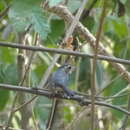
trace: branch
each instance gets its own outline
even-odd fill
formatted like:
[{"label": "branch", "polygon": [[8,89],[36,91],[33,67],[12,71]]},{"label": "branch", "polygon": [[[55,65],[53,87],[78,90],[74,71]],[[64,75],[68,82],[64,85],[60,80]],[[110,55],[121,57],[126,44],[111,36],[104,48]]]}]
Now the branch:
[{"label": "branch", "polygon": [[[45,96],[49,98],[56,98],[63,99],[72,100],[77,102],[82,105],[87,106],[89,104],[91,104],[91,100],[89,100],[85,97],[87,96],[84,96],[76,94],[75,96],[71,97],[69,97],[63,94],[64,93],[60,94],[61,93],[55,94],[45,89],[41,90],[40,90],[36,88],[28,88],[24,86],[18,86],[6,84],[0,84],[0,89],[5,89],[15,91],[24,92],[37,95],[41,96]],[[95,103],[96,105],[108,107],[114,109],[130,116],[130,112],[120,107],[118,107],[114,105],[99,101],[95,101]]]},{"label": "branch", "polygon": [[91,88],[91,101],[92,99],[91,111],[92,115],[91,113],[91,129],[94,130],[95,128],[95,101],[96,87],[96,76],[95,78],[96,73],[97,59],[99,44],[100,39],[102,31],[104,20],[106,13],[107,1],[104,0],[103,6],[99,22],[99,26],[96,34],[96,38],[94,51],[95,51],[93,60],[92,71],[91,82],[92,80],[91,85],[92,83]]},{"label": "branch", "polygon": [[83,3],[82,1],[81,5],[76,14],[74,17],[74,18],[71,24],[66,33],[66,39],[64,40],[67,40],[73,33],[77,24],[78,24],[80,18],[82,14],[84,9],[87,2],[87,0],[83,0]]},{"label": "branch", "polygon": [[[56,5],[58,6],[52,6],[54,7],[50,8],[46,6],[45,9],[50,12],[54,13],[66,21],[66,23],[70,23],[72,22],[74,18],[73,16],[67,8],[61,5]],[[76,27],[75,31],[77,31],[80,36],[89,43],[92,48],[95,48],[95,44],[96,38],[91,34],[87,28],[86,28],[79,22]],[[118,73],[123,73],[122,77],[128,81],[130,84],[130,74],[123,65],[117,63],[111,62],[110,62],[115,69],[116,69]],[[99,53],[103,55],[113,57],[111,54],[109,54],[103,45],[104,44],[100,44],[99,47]]]},{"label": "branch", "polygon": [[[92,54],[87,54],[82,52],[76,51],[67,50],[63,49],[49,48],[35,46],[23,45],[15,43],[10,43],[0,42],[0,46],[5,47],[17,48],[22,49],[34,51],[38,51],[45,52],[55,53],[67,55],[71,55],[75,56],[84,57],[92,58],[95,56]],[[110,56],[112,57],[109,56],[97,55],[97,58],[100,60],[105,60],[110,62],[114,62],[123,64],[130,65],[130,60],[126,60],[119,58],[114,57]]]}]

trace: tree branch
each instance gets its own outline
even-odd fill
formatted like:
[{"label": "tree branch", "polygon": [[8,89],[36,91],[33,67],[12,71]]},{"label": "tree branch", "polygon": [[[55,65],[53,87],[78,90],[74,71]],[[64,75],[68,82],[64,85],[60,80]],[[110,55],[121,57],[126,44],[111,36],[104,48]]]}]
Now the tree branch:
[{"label": "tree branch", "polygon": [[[73,16],[67,8],[61,5],[56,5],[58,6],[52,6],[54,7],[50,8],[47,6],[44,8],[48,11],[54,13],[63,19],[68,23],[71,23],[72,22],[74,18]],[[75,31],[77,31],[79,35],[89,43],[92,48],[95,48],[95,44],[96,38],[91,34],[87,28],[86,28],[79,22],[76,27]],[[128,81],[130,84],[130,74],[123,65],[117,63],[111,62],[110,62],[115,69],[116,69],[118,73],[123,73],[122,77]],[[100,44],[99,47],[99,54],[102,54],[103,55],[112,57],[112,55],[108,53],[104,46],[102,45],[104,44]]]},{"label": "tree branch", "polygon": [[[18,86],[7,84],[0,84],[0,89],[5,89],[15,91],[24,92],[37,95],[41,96],[45,96],[49,98],[56,98],[63,99],[72,100],[78,102],[80,104],[85,106],[86,105],[91,104],[91,100],[88,100],[86,97],[86,96],[76,94],[76,95],[72,97],[68,97],[68,96],[62,93],[55,94],[45,89],[41,90],[42,89],[32,88],[28,88],[24,86]],[[120,107],[118,107],[114,105],[99,101],[95,101],[95,103],[96,105],[108,107],[114,109],[130,116],[130,112]]]},{"label": "tree branch", "polygon": [[92,99],[91,111],[92,115],[91,113],[91,129],[94,130],[95,128],[95,102],[96,88],[96,73],[97,59],[99,44],[100,39],[102,31],[104,20],[106,13],[107,1],[104,0],[103,6],[99,22],[99,26],[97,30],[96,37],[95,46],[94,51],[95,51],[93,60],[92,71],[91,82],[92,80],[91,85],[92,83],[91,88],[91,101]]},{"label": "tree branch", "polygon": [[[17,48],[22,49],[34,51],[38,51],[45,52],[55,53],[67,55],[71,55],[75,56],[84,57],[92,58],[95,56],[92,54],[87,54],[82,52],[76,51],[67,50],[63,49],[52,48],[48,48],[35,46],[23,45],[15,43],[12,43],[0,42],[0,46],[5,47]],[[105,60],[110,62],[114,62],[123,64],[130,65],[130,60],[125,60],[123,59],[110,56],[97,55],[97,58],[100,60]]]}]

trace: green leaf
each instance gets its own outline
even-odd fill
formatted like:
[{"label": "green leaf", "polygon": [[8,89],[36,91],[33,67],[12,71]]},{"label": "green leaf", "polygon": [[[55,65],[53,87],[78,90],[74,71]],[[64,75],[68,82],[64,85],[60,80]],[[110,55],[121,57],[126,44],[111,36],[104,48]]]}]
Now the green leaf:
[{"label": "green leaf", "polygon": [[[16,84],[18,80],[18,78],[16,70],[17,70],[16,65],[12,64],[0,64],[0,83],[12,84]],[[1,90],[0,88],[0,97],[1,95],[0,100],[0,110],[3,110],[9,99],[9,94],[11,93],[7,90]]]},{"label": "green leaf", "polygon": [[65,106],[62,111],[64,112],[64,120],[67,124],[68,123],[71,121],[73,116],[72,115],[70,107],[66,106]]},{"label": "green leaf", "polygon": [[130,16],[130,0],[127,0],[127,2],[125,4],[127,15]]},{"label": "green leaf", "polygon": [[56,5],[62,1],[63,0],[49,0],[49,6],[51,7]]},{"label": "green leaf", "polygon": [[4,48],[0,47],[0,61],[5,63],[9,63],[14,62],[16,57],[15,54],[16,50],[15,52],[13,49],[8,48]]},{"label": "green leaf", "polygon": [[20,32],[25,31],[25,29],[30,23],[30,22],[29,18],[31,13],[32,13],[32,9],[37,8],[38,8],[38,3],[40,2],[37,2],[37,3],[31,0],[22,0],[22,1],[20,0],[16,1],[18,0],[13,0],[12,3],[12,5],[9,11],[9,15],[8,13],[10,19],[13,26],[16,30],[16,31]]},{"label": "green leaf", "polygon": [[5,70],[4,72],[5,74],[4,82],[7,83],[16,85],[18,82],[18,77],[17,70],[17,66],[13,64],[9,64]]},{"label": "green leaf", "polygon": [[10,10],[8,15],[9,15],[10,20],[13,26],[17,32],[24,32],[28,26],[32,24],[32,26],[36,32],[38,32],[42,39],[45,39],[47,37],[48,33],[50,30],[49,25],[48,18],[45,14],[40,7],[40,4],[41,0],[34,1],[32,0],[25,0],[19,1],[13,0],[13,2]]},{"label": "green leaf", "polygon": [[17,72],[17,68],[16,65],[12,64],[0,64],[0,81],[1,83],[12,84],[16,85],[18,80]]},{"label": "green leaf", "polygon": [[32,71],[30,74],[30,79],[31,83],[30,81],[32,87],[36,87],[37,86],[39,82],[38,83],[39,80],[35,72]]},{"label": "green leaf", "polygon": [[16,13],[18,13],[20,17],[28,17],[30,13],[31,15],[32,11],[32,10],[36,9],[36,10],[40,8],[40,4],[42,0],[35,0],[37,1],[33,0],[21,0],[23,1],[19,0],[13,0],[12,3],[11,10],[12,8],[15,12],[16,10]]},{"label": "green leaf", "polygon": [[9,91],[7,90],[0,90],[0,111],[4,109],[9,99]]},{"label": "green leaf", "polygon": [[54,44],[53,45],[55,44],[56,45],[58,41],[64,32],[64,24],[63,20],[51,20],[51,32],[50,32],[48,37],[45,42],[47,45],[52,44],[50,45]]},{"label": "green leaf", "polygon": [[39,12],[41,11],[36,12],[38,11],[34,11],[32,14],[31,18],[33,18],[31,20],[34,27],[34,30],[39,33],[41,38],[44,39],[46,39],[47,36],[50,31],[50,28],[49,21],[48,21],[46,16],[43,16],[43,13]]},{"label": "green leaf", "polygon": [[80,7],[81,3],[81,1],[79,0],[69,0],[67,4],[68,9],[73,13],[74,12]]},{"label": "green leaf", "polygon": [[95,21],[93,17],[89,16],[85,18],[82,20],[83,25],[89,29],[91,31],[93,31],[93,28],[95,24]]},{"label": "green leaf", "polygon": [[99,88],[101,88],[102,85],[104,80],[103,69],[103,68],[102,64],[98,61],[97,63],[96,70],[96,80]]},{"label": "green leaf", "polygon": [[[104,25],[104,32],[106,32],[110,34],[111,34],[112,37],[111,38],[115,40],[118,38],[122,39],[123,36],[124,38],[127,34],[127,27],[124,19],[123,18],[119,18],[115,16],[108,16],[106,19],[106,21]],[[110,38],[110,35],[109,36]]]},{"label": "green leaf", "polygon": [[[125,88],[127,84],[126,81],[123,80],[119,78],[119,79],[110,84],[105,90],[104,92],[105,96],[112,96],[119,92],[120,91],[124,88]],[[124,103],[123,101],[122,103]]]},{"label": "green leaf", "polygon": [[[79,82],[82,82],[82,85],[79,85],[78,88],[79,91],[83,92],[87,91],[90,87],[90,68],[91,70],[90,65],[90,59],[88,58],[82,58],[81,62],[79,68],[80,66],[80,70],[79,75],[80,75],[79,78]],[[86,68],[87,66],[87,70]]]},{"label": "green leaf", "polygon": [[29,26],[30,22],[29,20],[28,22],[28,18],[24,16],[22,17],[20,16],[20,12],[19,14],[16,10],[13,9],[10,9],[9,14],[8,14],[10,19],[13,26],[17,32],[21,32],[25,31],[25,28]]}]

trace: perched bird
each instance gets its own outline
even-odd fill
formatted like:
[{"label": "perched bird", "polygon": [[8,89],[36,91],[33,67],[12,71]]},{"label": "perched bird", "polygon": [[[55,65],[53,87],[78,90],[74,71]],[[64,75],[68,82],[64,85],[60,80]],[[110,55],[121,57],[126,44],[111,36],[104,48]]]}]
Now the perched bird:
[{"label": "perched bird", "polygon": [[[60,67],[54,72],[52,74],[49,79],[47,87],[49,89],[55,93],[56,91],[60,89],[60,92],[62,89],[63,93],[64,91],[66,95],[67,93],[67,96],[71,97],[74,96],[75,93],[72,91],[68,89],[69,75],[70,75],[73,70],[74,72],[74,66],[72,66],[69,64],[65,64]],[[52,125],[54,120],[54,116],[56,112],[56,110],[58,103],[59,99],[54,98],[52,102],[52,105],[48,120],[46,125],[46,129],[49,130],[51,130]]]},{"label": "perched bird", "polygon": [[67,95],[67,96],[71,96],[70,97],[74,95],[74,92],[68,89],[69,76],[74,69],[74,67],[69,64],[65,64],[60,67],[54,72],[52,74],[50,77],[46,86],[49,90],[50,89],[55,92],[58,90],[60,90],[64,91]]}]

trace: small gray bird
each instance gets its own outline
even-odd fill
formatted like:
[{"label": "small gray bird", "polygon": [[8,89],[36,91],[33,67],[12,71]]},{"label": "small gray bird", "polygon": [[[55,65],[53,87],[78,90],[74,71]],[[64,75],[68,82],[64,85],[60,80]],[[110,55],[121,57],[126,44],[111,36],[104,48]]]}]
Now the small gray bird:
[{"label": "small gray bird", "polygon": [[[68,89],[69,75],[70,75],[73,70],[74,72],[74,66],[73,66],[69,64],[65,64],[60,67],[54,72],[53,72],[48,81],[48,83],[46,87],[49,89],[51,89],[51,91],[55,92],[59,90],[59,88],[61,92],[61,90],[64,91],[67,96],[71,97],[75,95],[75,92],[72,91]],[[54,120],[54,116],[56,111],[56,108],[58,104],[58,101],[61,99],[58,99],[54,98],[52,102],[52,105],[50,113],[48,119],[46,126],[46,128],[47,130],[51,130],[51,127]]]},{"label": "small gray bird", "polygon": [[52,74],[49,79],[48,83],[47,88],[53,90],[51,91],[56,91],[60,89],[61,90],[62,88],[62,92],[63,91],[68,95],[66,96],[70,96],[70,97],[74,95],[74,92],[68,89],[69,76],[74,69],[74,67],[69,64],[65,64],[60,67],[54,72]]}]

